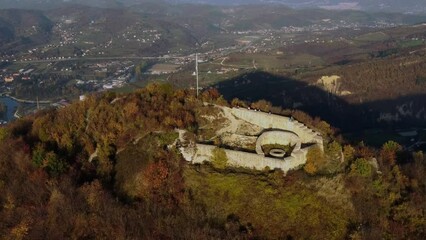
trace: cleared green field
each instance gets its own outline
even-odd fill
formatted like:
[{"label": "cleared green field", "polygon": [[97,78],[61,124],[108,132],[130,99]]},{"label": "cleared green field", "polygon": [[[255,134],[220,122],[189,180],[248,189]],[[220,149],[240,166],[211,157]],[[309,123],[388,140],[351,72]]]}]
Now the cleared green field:
[{"label": "cleared green field", "polygon": [[413,47],[417,47],[423,45],[425,45],[425,42],[422,40],[408,40],[400,42],[400,47],[405,48]]},{"label": "cleared green field", "polygon": [[284,56],[283,61],[284,59],[284,64],[286,64],[292,66],[315,66],[322,65],[325,63],[321,57],[316,56],[309,54],[296,54],[294,55]]},{"label": "cleared green field", "polygon": [[389,35],[383,32],[375,32],[373,33],[369,33],[362,35],[359,36],[354,39],[354,40],[364,42],[374,42],[385,41],[389,39],[390,38]]},{"label": "cleared green field", "polygon": [[275,71],[300,66],[316,66],[324,64],[323,58],[313,55],[304,53],[296,54],[292,54],[274,55],[267,53],[260,53],[258,54],[232,54],[227,60],[222,63],[226,66],[245,66],[248,68],[263,70],[268,71]]},{"label": "cleared green field", "polygon": [[[228,67],[224,67],[219,64],[211,63],[204,63],[199,65],[199,83],[201,87],[206,87],[217,83],[223,81],[239,76],[251,70],[239,69],[235,70],[224,71],[224,69],[232,69]],[[157,77],[160,78],[175,85],[183,87],[190,86],[195,86],[196,80],[196,76],[194,75],[195,69],[191,66],[187,66],[185,70],[174,73],[170,75],[161,75]]]}]

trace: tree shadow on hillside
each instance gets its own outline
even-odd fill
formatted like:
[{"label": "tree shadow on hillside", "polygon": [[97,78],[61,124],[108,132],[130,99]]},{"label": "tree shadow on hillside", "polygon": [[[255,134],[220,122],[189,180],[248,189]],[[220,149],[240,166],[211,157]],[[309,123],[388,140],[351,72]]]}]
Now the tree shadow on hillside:
[{"label": "tree shadow on hillside", "polygon": [[[424,119],[426,113],[422,112],[418,113],[423,108],[426,101],[426,94],[422,95],[407,96],[379,101],[356,104],[351,104],[341,97],[331,94],[319,87],[298,80],[261,71],[247,73],[217,84],[213,86],[228,100],[238,98],[242,100],[253,101],[264,99],[271,102],[275,106],[281,106],[282,108],[297,109],[304,111],[314,117],[318,116],[325,120],[335,127],[339,128],[344,132],[356,131],[368,128],[392,129],[397,128],[420,127],[426,126],[426,122]],[[377,120],[386,113],[391,113],[396,114],[398,111],[397,107],[404,104],[406,113],[412,111],[416,114],[406,114],[405,116],[399,112],[398,115],[399,121],[390,123]],[[415,116],[424,117],[419,119]]]}]

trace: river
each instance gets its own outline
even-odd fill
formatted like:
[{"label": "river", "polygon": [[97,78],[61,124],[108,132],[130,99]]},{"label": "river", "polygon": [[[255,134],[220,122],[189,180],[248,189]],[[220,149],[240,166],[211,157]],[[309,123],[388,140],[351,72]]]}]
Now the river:
[{"label": "river", "polygon": [[6,114],[0,115],[0,122],[3,121],[9,122],[10,121],[14,119],[15,119],[14,115],[17,109],[20,105],[32,105],[30,104],[24,103],[20,103],[17,101],[9,97],[5,96],[0,96],[0,102],[6,106]]}]

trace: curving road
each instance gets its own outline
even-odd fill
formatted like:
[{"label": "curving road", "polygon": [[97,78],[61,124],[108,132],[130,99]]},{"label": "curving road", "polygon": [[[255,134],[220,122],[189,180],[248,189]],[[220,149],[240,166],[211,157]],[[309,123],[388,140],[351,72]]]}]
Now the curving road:
[{"label": "curving road", "polygon": [[60,59],[40,60],[21,61],[17,61],[14,63],[37,63],[56,62],[77,61],[82,60],[121,60],[126,59],[143,60],[162,59],[184,59],[189,57],[184,56],[186,57],[88,57],[68,58]]}]

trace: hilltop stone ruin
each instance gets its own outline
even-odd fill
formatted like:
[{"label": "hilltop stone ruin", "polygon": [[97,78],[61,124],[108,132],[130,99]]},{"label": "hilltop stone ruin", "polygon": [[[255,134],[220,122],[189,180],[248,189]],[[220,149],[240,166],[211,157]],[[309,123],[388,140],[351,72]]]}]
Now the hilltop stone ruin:
[{"label": "hilltop stone ruin", "polygon": [[200,163],[211,161],[213,156],[213,150],[219,147],[226,153],[227,160],[227,164],[231,166],[244,167],[252,169],[261,170],[266,168],[275,169],[280,169],[286,173],[290,170],[298,168],[306,163],[306,156],[310,148],[318,146],[323,151],[323,139],[319,133],[309,128],[303,124],[291,118],[250,109],[236,108],[232,108],[210,105],[205,108],[213,108],[206,111],[207,113],[199,117],[204,119],[204,122],[200,129],[214,131],[214,136],[198,136],[197,142],[189,142],[183,138],[184,134],[180,132],[180,139],[183,144],[180,150],[186,161],[193,163]]}]

